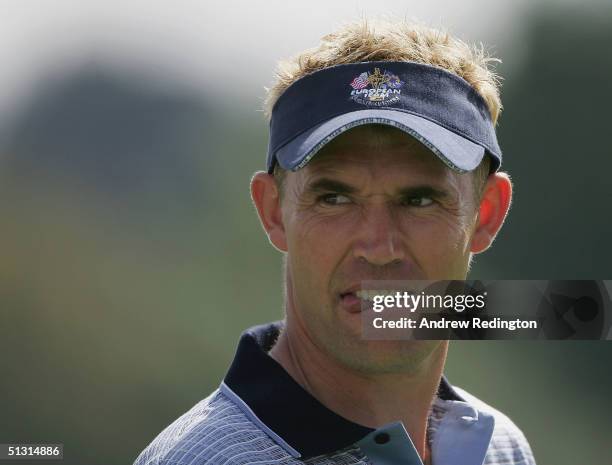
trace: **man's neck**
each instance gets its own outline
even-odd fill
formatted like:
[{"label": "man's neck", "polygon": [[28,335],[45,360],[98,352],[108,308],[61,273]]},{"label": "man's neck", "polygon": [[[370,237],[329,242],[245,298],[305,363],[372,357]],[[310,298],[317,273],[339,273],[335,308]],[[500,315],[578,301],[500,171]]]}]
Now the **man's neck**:
[{"label": "man's neck", "polygon": [[292,378],[328,408],[347,419],[365,426],[376,428],[395,421],[401,421],[406,428],[420,456],[424,458],[428,455],[426,438],[427,422],[432,400],[436,394],[440,380],[446,356],[447,343],[441,342],[434,350],[417,373],[365,374],[349,369],[331,358],[313,344],[306,344],[298,337],[293,338],[291,332],[284,330],[269,354],[292,376]]}]

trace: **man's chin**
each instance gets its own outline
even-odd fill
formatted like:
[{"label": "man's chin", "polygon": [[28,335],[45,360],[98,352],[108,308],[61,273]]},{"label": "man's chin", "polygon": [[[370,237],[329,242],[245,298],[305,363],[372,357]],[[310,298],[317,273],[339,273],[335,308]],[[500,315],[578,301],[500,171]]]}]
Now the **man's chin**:
[{"label": "man's chin", "polygon": [[409,373],[419,371],[419,367],[429,358],[442,341],[408,340],[368,340],[363,337],[362,326],[362,318],[360,314],[348,313],[339,319],[336,330],[328,335],[329,339],[326,344],[328,351],[337,361],[351,369],[370,374],[381,373]]}]

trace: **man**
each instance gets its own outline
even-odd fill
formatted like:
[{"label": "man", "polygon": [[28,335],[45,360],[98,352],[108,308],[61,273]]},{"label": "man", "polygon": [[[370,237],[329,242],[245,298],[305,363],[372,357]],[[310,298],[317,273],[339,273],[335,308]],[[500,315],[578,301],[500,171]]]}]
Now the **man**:
[{"label": "man", "polygon": [[522,433],[507,417],[460,389],[452,387],[442,375],[449,341],[366,341],[361,334],[362,280],[466,279],[472,255],[488,249],[502,225],[511,201],[511,184],[507,175],[498,171],[502,156],[493,130],[501,107],[495,75],[487,67],[487,57],[439,31],[404,23],[359,23],[348,25],[323,38],[322,44],[281,66],[267,103],[271,122],[267,171],[254,174],[250,191],[264,229],[272,245],[285,255],[285,320],[247,330],[241,338],[235,358],[220,388],[169,426],[141,454],[135,464],[383,464],[431,464],[435,465],[534,464],[532,453]]}]

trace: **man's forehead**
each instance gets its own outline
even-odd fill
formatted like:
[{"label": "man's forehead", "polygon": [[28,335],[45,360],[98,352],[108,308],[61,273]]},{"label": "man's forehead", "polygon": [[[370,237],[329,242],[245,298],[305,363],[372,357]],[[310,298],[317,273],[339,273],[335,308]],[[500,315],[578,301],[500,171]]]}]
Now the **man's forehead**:
[{"label": "man's forehead", "polygon": [[413,170],[441,173],[449,170],[436,155],[416,139],[404,132],[394,127],[381,125],[367,125],[354,128],[340,135],[330,142],[316,154],[304,170],[310,173],[325,171],[335,171],[361,167],[369,169],[376,169],[377,167],[404,166]]}]

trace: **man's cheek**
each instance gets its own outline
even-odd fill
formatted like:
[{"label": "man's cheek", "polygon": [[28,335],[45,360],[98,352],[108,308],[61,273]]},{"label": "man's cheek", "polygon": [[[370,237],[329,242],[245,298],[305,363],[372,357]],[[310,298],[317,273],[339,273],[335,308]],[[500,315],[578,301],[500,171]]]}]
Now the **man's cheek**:
[{"label": "man's cheek", "polygon": [[318,216],[308,218],[300,223],[294,230],[292,237],[292,241],[297,248],[303,249],[303,253],[307,254],[312,260],[317,262],[323,266],[333,260],[337,255],[341,253],[340,249],[350,243],[350,233],[349,228],[346,223],[329,218],[323,218]]},{"label": "man's cheek", "polygon": [[413,254],[413,258],[422,268],[427,279],[447,279],[456,276],[460,268],[463,261],[463,243],[466,239],[464,234],[452,229],[432,228],[425,228],[420,231],[413,231],[411,235],[410,248]]},{"label": "man's cheek", "polygon": [[323,214],[310,211],[305,211],[295,215],[293,223],[293,228],[297,236],[304,242],[325,243],[331,234],[340,234],[343,227],[346,223],[339,215]]}]

